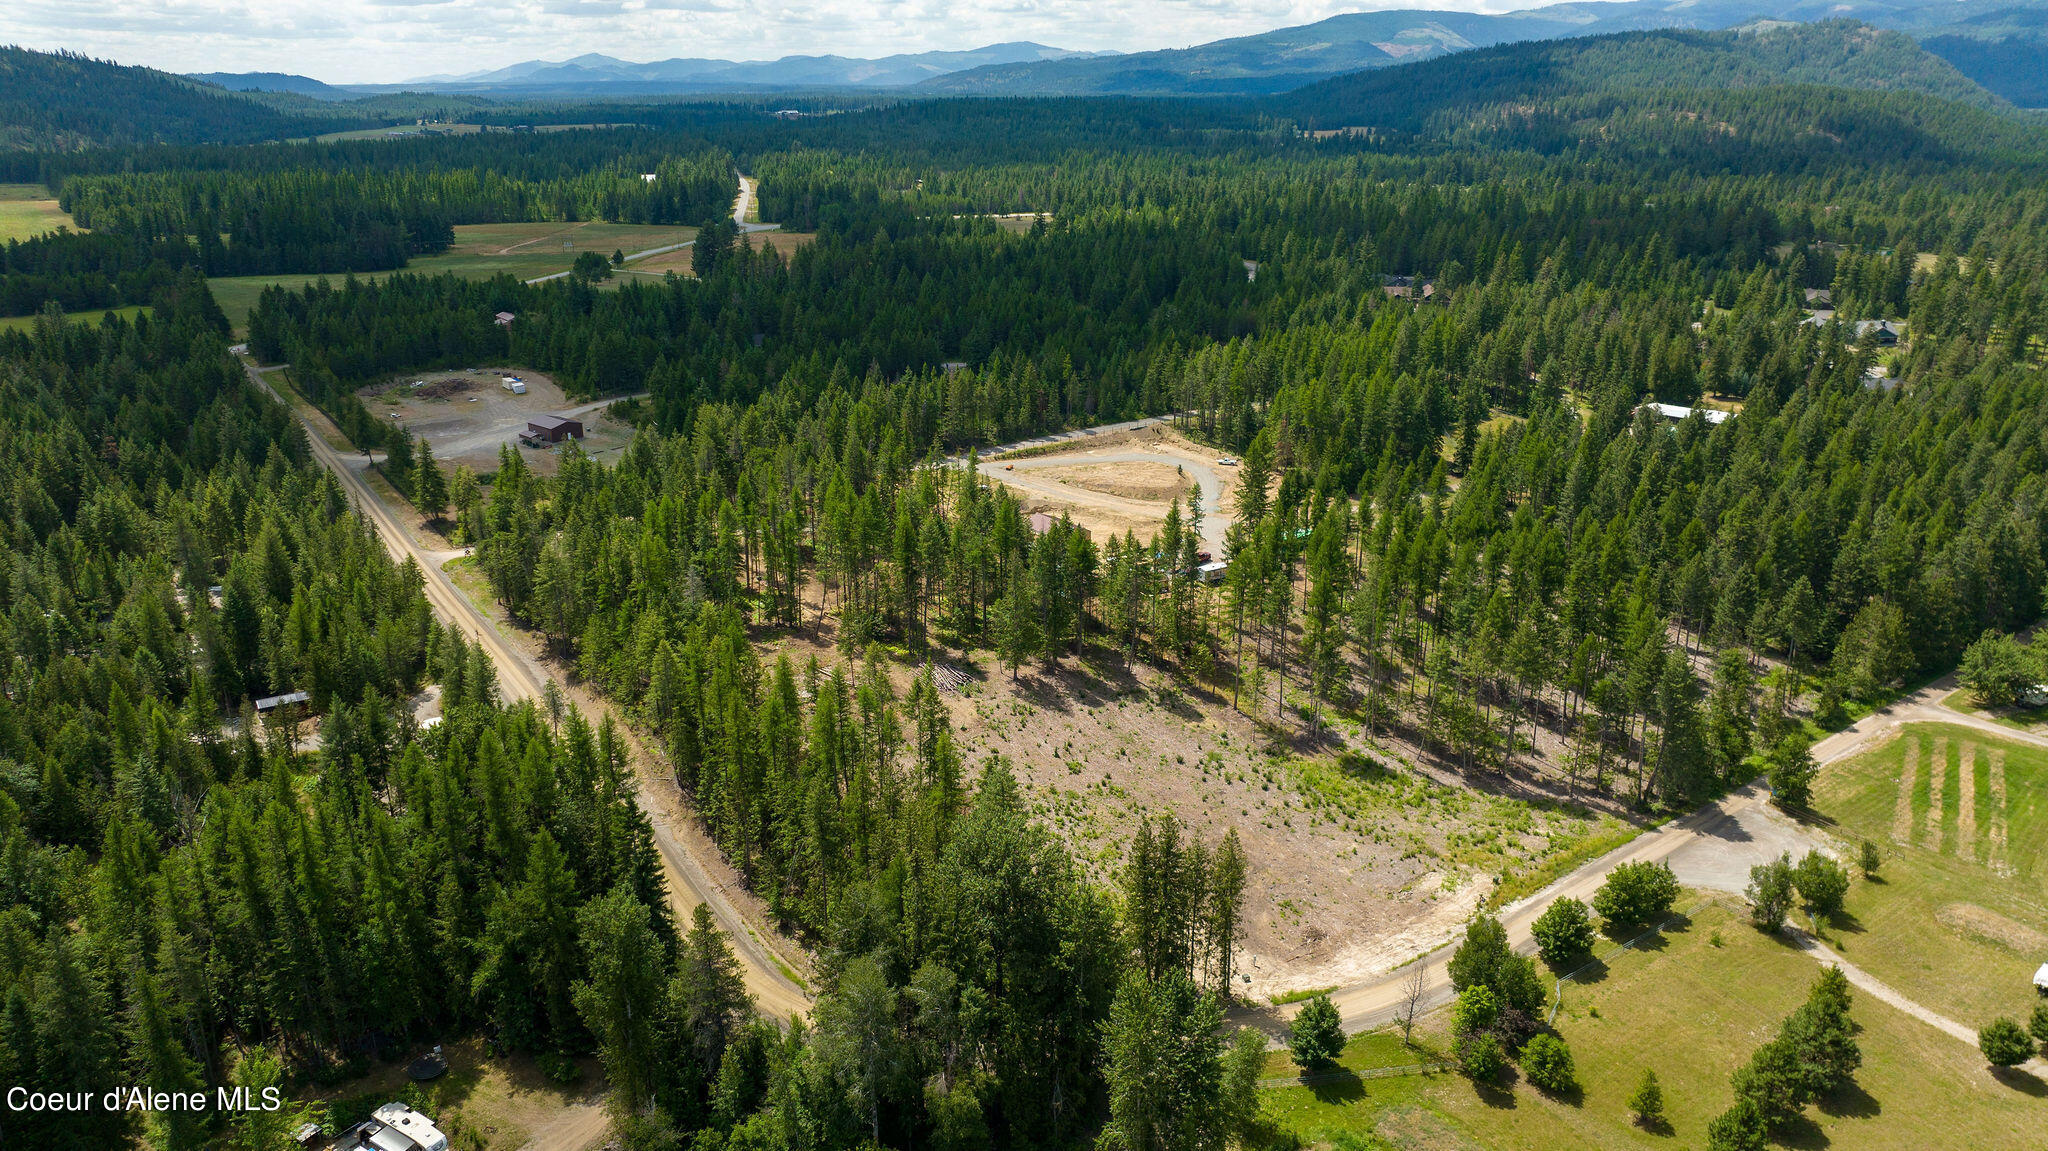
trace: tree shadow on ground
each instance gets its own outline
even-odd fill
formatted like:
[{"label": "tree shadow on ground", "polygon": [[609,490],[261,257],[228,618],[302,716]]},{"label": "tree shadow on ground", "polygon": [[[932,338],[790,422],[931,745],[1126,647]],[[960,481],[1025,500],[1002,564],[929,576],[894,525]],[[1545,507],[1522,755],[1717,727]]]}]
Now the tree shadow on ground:
[{"label": "tree shadow on ground", "polygon": [[1820,1124],[1810,1116],[1802,1113],[1787,1119],[1775,1131],[1774,1140],[1778,1145],[1803,1151],[1815,1151],[1832,1146],[1831,1138]]},{"label": "tree shadow on ground", "polygon": [[1552,974],[1557,977],[1570,976],[1572,983],[1580,985],[1590,985],[1605,981],[1611,972],[1609,966],[1603,959],[1581,956],[1573,959],[1558,967],[1551,968]]},{"label": "tree shadow on ground", "polygon": [[1325,1105],[1357,1102],[1367,1095],[1364,1083],[1358,1075],[1348,1069],[1330,1068],[1314,1074],[1309,1089],[1317,1100]]},{"label": "tree shadow on ground", "polygon": [[2048,1083],[2029,1071],[2015,1067],[1993,1067],[1991,1071],[1992,1077],[2005,1086],[2035,1098],[2048,1098]]},{"label": "tree shadow on ground", "polygon": [[1503,1069],[1498,1079],[1492,1082],[1474,1082],[1475,1093],[1484,1105],[1497,1110],[1515,1110],[1519,1104],[1513,1088],[1520,1079],[1519,1071],[1510,1066]]},{"label": "tree shadow on ground", "polygon": [[1839,1118],[1874,1118],[1883,1112],[1882,1104],[1859,1084],[1852,1080],[1846,1086],[1818,1101],[1819,1108],[1824,1114]]}]

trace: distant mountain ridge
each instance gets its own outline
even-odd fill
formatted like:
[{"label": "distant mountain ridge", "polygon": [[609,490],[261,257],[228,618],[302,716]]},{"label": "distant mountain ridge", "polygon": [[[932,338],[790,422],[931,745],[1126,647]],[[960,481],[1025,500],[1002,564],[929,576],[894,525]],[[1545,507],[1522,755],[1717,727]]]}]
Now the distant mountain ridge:
[{"label": "distant mountain ridge", "polygon": [[1746,31],[1659,30],[1500,45],[1408,66],[1356,72],[1263,100],[1263,106],[1312,128],[1365,128],[1421,133],[1439,113],[1530,106],[1563,98],[1620,91],[1727,91],[1795,84],[1873,91],[1913,92],[1988,110],[2004,103],[1902,34],[1846,20],[1807,25],[1765,22]]},{"label": "distant mountain ridge", "polygon": [[600,91],[621,87],[680,85],[701,90],[827,87],[905,87],[948,73],[975,68],[1091,57],[1097,55],[1028,42],[1008,42],[962,51],[931,51],[868,59],[831,55],[792,55],[773,60],[741,61],[683,58],[636,63],[594,52],[559,62],[533,60],[474,74],[423,77],[403,85],[353,86],[362,91],[400,87],[449,91],[530,93],[564,89]]},{"label": "distant mountain ridge", "polygon": [[186,78],[234,92],[257,92],[292,93],[330,101],[356,99],[359,94],[302,75],[272,72],[216,73],[186,74]]},{"label": "distant mountain ridge", "polygon": [[1278,93],[1336,75],[1403,64],[1492,45],[1670,28],[1726,31],[1762,18],[1807,23],[1846,18],[1920,38],[1994,92],[2025,91],[2028,81],[2041,86],[2043,50],[2048,48],[2048,0],[1610,0],[1559,4],[1493,15],[1414,9],[1343,14],[1311,24],[1179,49],[1134,53],[1114,57],[994,64],[932,78],[919,86],[926,92],[966,95],[1206,95]]}]

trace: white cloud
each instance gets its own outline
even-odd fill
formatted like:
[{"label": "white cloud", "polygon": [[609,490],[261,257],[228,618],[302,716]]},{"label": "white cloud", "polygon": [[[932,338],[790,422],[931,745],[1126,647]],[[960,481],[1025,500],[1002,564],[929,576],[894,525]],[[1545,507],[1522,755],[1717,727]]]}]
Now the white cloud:
[{"label": "white cloud", "polygon": [[394,82],[425,75],[468,73],[535,58],[559,60],[591,51],[639,61],[679,56],[765,59],[788,55],[878,56],[1025,39],[1071,49],[1132,51],[1179,47],[1319,20],[1340,12],[1411,7],[1497,12],[1531,6],[1532,0],[1372,0],[1366,3],[1331,3],[1324,0],[1131,0],[1117,4],[1084,0],[839,0],[830,4],[745,0],[127,0],[115,5],[74,0],[9,0],[0,6],[0,43],[73,51],[176,71],[285,71],[333,82]]}]

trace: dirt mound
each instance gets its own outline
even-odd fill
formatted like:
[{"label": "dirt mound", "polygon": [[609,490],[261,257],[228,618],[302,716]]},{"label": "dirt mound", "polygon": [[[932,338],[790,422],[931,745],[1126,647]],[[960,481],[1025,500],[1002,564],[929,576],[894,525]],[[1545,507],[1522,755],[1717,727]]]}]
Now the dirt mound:
[{"label": "dirt mound", "polygon": [[431,380],[416,388],[409,389],[414,397],[426,399],[442,399],[464,394],[471,390],[475,385],[475,381],[466,377],[445,377]]},{"label": "dirt mound", "polygon": [[1952,903],[1942,907],[1934,914],[1937,922],[1957,933],[2002,947],[2024,956],[2033,956],[2048,950],[2048,936],[2002,915],[1976,905],[1961,903]]}]

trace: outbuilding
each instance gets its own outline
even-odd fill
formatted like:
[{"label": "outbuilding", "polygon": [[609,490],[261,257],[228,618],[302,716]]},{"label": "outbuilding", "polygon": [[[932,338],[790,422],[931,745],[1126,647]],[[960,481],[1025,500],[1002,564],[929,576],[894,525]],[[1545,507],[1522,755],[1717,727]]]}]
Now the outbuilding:
[{"label": "outbuilding", "polygon": [[2034,985],[2039,993],[2048,995],[2048,963],[2044,963],[2036,972],[2034,978]]},{"label": "outbuilding", "polygon": [[578,419],[554,415],[532,417],[528,422],[526,437],[532,440],[553,444],[566,439],[581,439],[584,434],[583,424]]},{"label": "outbuilding", "polygon": [[296,691],[257,699],[254,704],[258,713],[266,713],[284,706],[308,703],[311,697],[309,693],[304,691]]},{"label": "outbuilding", "polygon": [[515,314],[507,311],[500,311],[495,314],[494,321],[497,326],[508,327],[515,321]]}]

